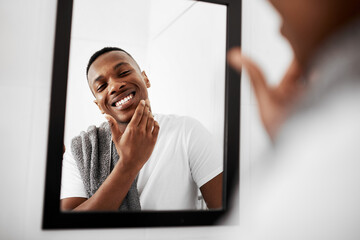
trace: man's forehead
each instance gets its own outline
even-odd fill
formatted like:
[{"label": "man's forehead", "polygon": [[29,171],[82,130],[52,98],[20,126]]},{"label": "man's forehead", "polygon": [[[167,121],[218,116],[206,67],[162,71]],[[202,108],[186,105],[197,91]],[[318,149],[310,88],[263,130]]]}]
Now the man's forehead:
[{"label": "man's forehead", "polygon": [[112,64],[116,64],[121,61],[121,62],[125,62],[131,64],[133,63],[133,59],[126,53],[121,51],[112,51],[103,54],[96,59],[91,65],[89,69],[89,73],[91,69],[92,70],[97,70],[101,69],[105,67],[113,67]]},{"label": "man's forehead", "polygon": [[88,76],[89,80],[93,79],[102,74],[110,70],[119,63],[127,63],[131,65],[135,68],[136,64],[132,57],[130,56],[126,53],[122,51],[112,51],[103,54],[96,59],[91,65],[89,69]]}]

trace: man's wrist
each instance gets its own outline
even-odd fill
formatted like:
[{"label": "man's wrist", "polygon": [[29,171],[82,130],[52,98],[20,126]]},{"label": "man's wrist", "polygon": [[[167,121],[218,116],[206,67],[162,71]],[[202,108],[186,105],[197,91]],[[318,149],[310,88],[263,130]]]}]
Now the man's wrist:
[{"label": "man's wrist", "polygon": [[116,174],[120,176],[126,176],[126,177],[131,179],[135,179],[135,178],[139,172],[141,168],[134,165],[130,166],[126,165],[128,164],[123,163],[127,161],[119,160],[114,169],[115,172],[116,170]]}]

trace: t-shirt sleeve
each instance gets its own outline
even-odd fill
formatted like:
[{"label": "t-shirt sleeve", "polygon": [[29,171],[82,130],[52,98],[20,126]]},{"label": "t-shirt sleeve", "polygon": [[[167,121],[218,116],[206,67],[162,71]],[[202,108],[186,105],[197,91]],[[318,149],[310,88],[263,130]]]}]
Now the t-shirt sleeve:
[{"label": "t-shirt sleeve", "polygon": [[72,197],[79,197],[88,198],[82,179],[78,168],[75,160],[70,150],[67,150],[71,147],[67,147],[65,152],[63,156],[62,166],[61,189],[60,199],[62,199]]},{"label": "t-shirt sleeve", "polygon": [[187,137],[186,137],[188,149],[189,162],[192,176],[194,180],[199,188],[206,183],[219,174],[223,171],[223,160],[221,152],[222,147],[215,143],[216,142],[212,134],[198,121],[192,118],[188,118],[186,121],[186,131]]}]

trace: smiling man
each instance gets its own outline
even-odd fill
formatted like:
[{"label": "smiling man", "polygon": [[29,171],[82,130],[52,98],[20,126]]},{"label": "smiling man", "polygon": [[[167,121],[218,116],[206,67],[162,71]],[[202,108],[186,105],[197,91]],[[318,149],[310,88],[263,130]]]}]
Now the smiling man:
[{"label": "smiling man", "polygon": [[147,90],[150,86],[150,82],[144,71],[142,71],[134,59],[125,51],[119,48],[103,48],[97,52],[90,58],[87,69],[88,84],[95,98],[95,103],[108,120],[98,127],[93,126],[73,139],[70,149],[64,153],[61,193],[61,210],[68,210],[171,210],[185,210],[196,209],[198,188],[200,189],[208,208],[222,208],[222,176],[223,162],[218,150],[219,146],[215,146],[211,135],[196,119],[171,115],[152,114]]}]

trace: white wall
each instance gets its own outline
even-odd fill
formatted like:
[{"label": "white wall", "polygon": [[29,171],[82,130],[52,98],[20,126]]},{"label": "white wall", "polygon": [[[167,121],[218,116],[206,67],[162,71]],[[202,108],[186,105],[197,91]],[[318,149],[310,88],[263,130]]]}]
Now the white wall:
[{"label": "white wall", "polygon": [[[188,3],[188,7],[175,20],[166,21],[160,11],[152,11],[150,21],[154,26],[157,22],[168,23],[164,30],[155,33],[155,37],[151,37],[149,44],[148,59],[148,76],[152,85],[149,89],[150,98],[154,112],[190,116],[201,122],[212,134],[218,146],[223,146],[224,121],[225,64],[226,50],[226,7],[219,5],[200,2],[177,0],[180,4]],[[170,10],[171,1],[167,1]]]},{"label": "white wall", "polygon": [[[3,112],[1,119],[1,153],[0,184],[1,189],[0,206],[0,239],[184,239],[246,239],[246,223],[251,219],[244,218],[241,225],[208,227],[154,228],[126,229],[80,230],[42,231],[41,228],[46,157],[52,61],[52,56],[55,26],[56,0],[34,0],[30,1],[18,0],[9,1],[1,0],[0,5],[0,32],[2,33],[0,45],[1,53],[0,59],[1,75],[0,87],[1,93],[1,108]],[[288,46],[283,43],[277,32],[278,19],[265,0],[244,0],[243,7],[243,43],[245,51],[256,58],[265,69],[274,84],[285,68],[290,55]],[[256,110],[256,105],[247,80],[243,79],[242,83],[241,128],[241,163],[240,210],[247,212],[247,200],[251,193],[250,177],[251,169],[251,161],[267,142],[259,123]],[[233,218],[230,214],[228,221]],[[241,216],[246,216],[243,211]],[[278,55],[279,49],[282,54]]]}]

